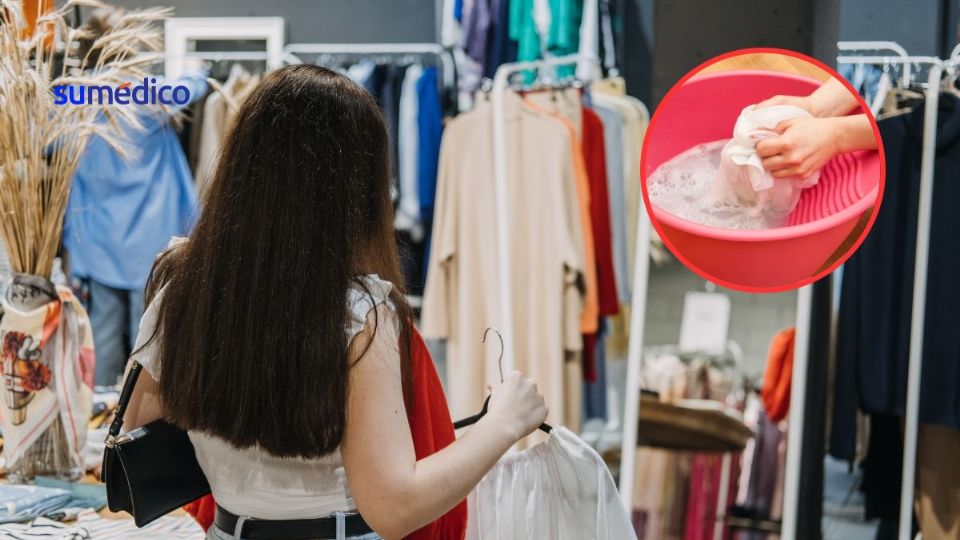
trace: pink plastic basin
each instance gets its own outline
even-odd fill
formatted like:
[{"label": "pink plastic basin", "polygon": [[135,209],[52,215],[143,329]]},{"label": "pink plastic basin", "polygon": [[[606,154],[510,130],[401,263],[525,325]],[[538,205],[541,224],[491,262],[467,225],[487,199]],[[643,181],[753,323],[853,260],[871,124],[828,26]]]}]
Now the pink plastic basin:
[{"label": "pink plastic basin", "polygon": [[[786,226],[767,230],[746,231],[719,228],[698,224],[652,206],[661,233],[675,254],[705,277],[725,285],[747,290],[775,290],[808,282],[819,272],[826,273],[825,263],[839,262],[846,257],[832,257],[863,215],[874,207],[881,187],[882,167],[879,152],[871,151],[840,155],[826,165],[815,188],[805,189]],[[800,76],[768,71],[736,71],[699,76],[673,90],[658,109],[645,137],[644,180],[664,161],[698,144],[730,138],[734,123],[743,107],[776,95],[807,95],[820,85],[817,81]]]}]

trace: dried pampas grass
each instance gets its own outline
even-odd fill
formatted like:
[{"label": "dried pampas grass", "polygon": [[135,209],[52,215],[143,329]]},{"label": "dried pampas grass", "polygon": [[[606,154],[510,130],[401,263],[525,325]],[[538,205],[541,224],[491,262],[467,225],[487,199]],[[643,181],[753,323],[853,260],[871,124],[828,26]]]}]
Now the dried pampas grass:
[{"label": "dried pampas grass", "polygon": [[[171,14],[167,9],[152,9],[120,13],[102,35],[94,36],[85,29],[71,29],[66,19],[75,6],[98,8],[109,6],[96,0],[69,0],[60,7],[38,18],[34,38],[21,40],[21,28],[25,25],[20,0],[0,0],[0,231],[14,272],[32,274],[49,278],[60,242],[71,181],[87,143],[94,136],[100,137],[125,156],[136,150],[125,146],[125,130],[143,128],[133,106],[107,103],[54,105],[53,88],[60,85],[112,86],[149,76],[147,69],[161,59],[162,35],[157,23]],[[90,52],[80,57],[80,43],[85,40]],[[55,47],[48,46],[52,32]]]}]

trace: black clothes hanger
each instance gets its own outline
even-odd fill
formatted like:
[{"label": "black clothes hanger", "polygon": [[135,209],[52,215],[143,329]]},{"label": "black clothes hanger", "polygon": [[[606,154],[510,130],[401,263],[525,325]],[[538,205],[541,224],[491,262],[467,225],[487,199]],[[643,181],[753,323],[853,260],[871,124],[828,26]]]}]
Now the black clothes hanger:
[{"label": "black clothes hanger", "polygon": [[[490,396],[488,396],[484,402],[480,412],[476,414],[457,421],[453,423],[454,430],[457,430],[474,424],[479,420],[487,413]],[[481,343],[485,343],[489,331],[492,330],[496,333],[500,341],[500,355],[498,359],[498,366],[501,384],[503,381],[502,364],[502,360],[504,348],[502,334],[495,328],[489,327],[485,329]],[[552,431],[552,427],[546,423],[542,423],[538,429],[548,434]]]}]

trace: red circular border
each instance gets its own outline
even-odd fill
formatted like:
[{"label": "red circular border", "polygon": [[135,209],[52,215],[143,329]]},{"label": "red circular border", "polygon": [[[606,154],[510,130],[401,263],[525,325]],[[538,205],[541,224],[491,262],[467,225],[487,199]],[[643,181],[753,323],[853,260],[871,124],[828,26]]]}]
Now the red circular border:
[{"label": "red circular border", "polygon": [[[641,152],[641,190],[647,215],[664,244],[682,262],[685,267],[706,280],[730,289],[751,293],[771,293],[792,291],[814,282],[832,273],[841,265],[859,248],[872,228],[879,212],[882,202],[886,178],[886,166],[884,150],[877,123],[866,102],[845,78],[832,68],[816,59],[798,52],[779,48],[746,48],[732,51],[719,55],[702,63],[690,71],[671,87],[656,108],[647,127]],[[866,113],[877,141],[880,164],[880,179],[877,199],[868,223],[854,245],[831,266],[822,272],[794,283],[781,286],[765,287],[754,287],[714,278],[693,264],[674,247],[656,219],[647,190],[647,140],[658,120],[658,115],[680,87],[705,68],[726,59],[747,54],[758,53],[779,54],[801,60],[820,68],[842,83],[856,98],[861,110]]]}]

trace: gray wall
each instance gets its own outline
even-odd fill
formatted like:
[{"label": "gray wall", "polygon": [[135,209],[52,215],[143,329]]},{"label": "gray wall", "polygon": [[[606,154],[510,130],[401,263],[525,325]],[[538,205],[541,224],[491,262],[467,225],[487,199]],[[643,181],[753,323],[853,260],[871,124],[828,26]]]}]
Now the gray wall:
[{"label": "gray wall", "polygon": [[[758,376],[764,371],[770,340],[777,331],[794,324],[797,292],[770,294],[748,294],[717,287],[716,292],[723,292],[731,298],[731,314],[728,337],[738,342],[744,353],[743,369],[747,375]],[[679,338],[684,295],[688,291],[705,291],[705,281],[674,260],[663,266],[651,266],[649,283],[644,340],[646,345],[661,345],[676,344]]]},{"label": "gray wall", "polygon": [[[940,0],[839,0],[839,39],[844,40],[889,40],[896,41],[905,47],[910,54],[919,55],[938,55],[949,54],[949,50],[945,52],[941,49],[945,37],[942,32],[949,13],[942,13],[944,3]],[[950,42],[956,39],[954,31]]]},{"label": "gray wall", "polygon": [[322,42],[344,43],[359,42],[433,42],[437,41],[436,4],[434,0],[204,0],[112,0],[114,4],[137,8],[165,5],[175,8],[175,16],[189,17],[242,16],[280,16],[286,19],[286,39],[287,43]]},{"label": "gray wall", "polygon": [[717,54],[741,47],[769,46],[787,48],[810,54],[828,64],[833,64],[836,55],[835,44],[837,40],[890,40],[898,42],[914,55],[948,55],[959,39],[957,26],[960,0],[779,0],[775,2],[764,0],[620,0],[620,11],[623,15],[624,69],[630,91],[653,107],[676,80],[699,63]]}]

